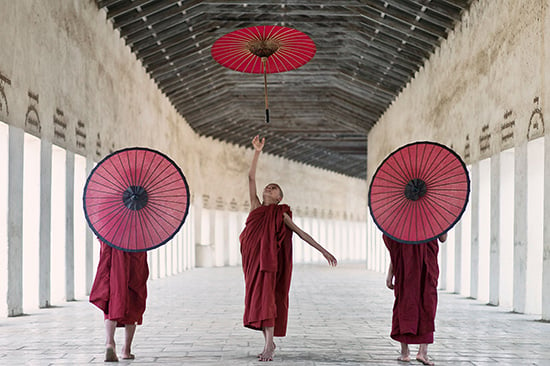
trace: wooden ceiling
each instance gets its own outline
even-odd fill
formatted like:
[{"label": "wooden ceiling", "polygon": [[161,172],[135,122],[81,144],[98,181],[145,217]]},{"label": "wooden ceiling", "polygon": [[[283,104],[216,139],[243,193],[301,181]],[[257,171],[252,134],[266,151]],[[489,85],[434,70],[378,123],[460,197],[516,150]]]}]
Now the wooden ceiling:
[{"label": "wooden ceiling", "polygon": [[[474,0],[295,0],[279,1],[257,0],[240,1],[222,0],[205,1],[191,0],[95,0],[153,79],[179,112],[198,134],[243,146],[250,147],[251,138],[258,133],[267,137],[265,152],[353,177],[366,178],[367,134],[391,103],[458,22]],[[307,34],[316,44],[317,52],[311,61],[299,69],[267,76],[270,114],[270,124],[265,123],[263,75],[247,74],[224,68],[213,59],[210,52],[212,44],[220,37],[235,30],[256,25],[276,25],[294,28]]]}]

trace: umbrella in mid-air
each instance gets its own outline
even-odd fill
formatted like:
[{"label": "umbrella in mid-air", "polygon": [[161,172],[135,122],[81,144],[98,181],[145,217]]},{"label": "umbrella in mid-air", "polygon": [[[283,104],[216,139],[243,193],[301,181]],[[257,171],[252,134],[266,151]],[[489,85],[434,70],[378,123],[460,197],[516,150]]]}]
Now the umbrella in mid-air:
[{"label": "umbrella in mid-air", "polygon": [[267,73],[277,73],[296,69],[310,61],[316,51],[316,47],[310,37],[296,29],[280,26],[254,26],[233,31],[219,38],[212,46],[211,53],[214,59],[223,66],[238,71],[248,73],[264,73],[264,88],[266,115],[266,122],[269,122],[269,112],[267,92]]},{"label": "umbrella in mid-air", "polygon": [[459,221],[467,205],[470,191],[470,183],[468,171],[462,159],[451,149],[441,144],[433,142],[415,142],[404,146],[391,153],[376,170],[371,182],[369,192],[369,207],[372,218],[381,231],[396,241],[413,244],[426,242],[434,239],[445,233]]},{"label": "umbrella in mid-air", "polygon": [[178,232],[185,220],[189,207],[189,189],[186,180],[179,167],[167,156],[157,151],[148,148],[134,147],[113,152],[97,164],[88,177],[83,194],[83,204],[86,219],[90,227],[100,240],[117,249],[136,252],[149,250],[165,244]]}]

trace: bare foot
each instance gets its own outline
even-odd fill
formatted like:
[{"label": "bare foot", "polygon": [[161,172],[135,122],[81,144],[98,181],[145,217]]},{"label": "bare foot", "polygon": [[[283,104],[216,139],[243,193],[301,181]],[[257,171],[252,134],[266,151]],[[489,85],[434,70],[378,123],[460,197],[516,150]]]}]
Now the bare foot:
[{"label": "bare foot", "polygon": [[130,351],[125,348],[127,347],[123,347],[122,350],[122,359],[131,360],[135,359],[135,355],[130,352]]},{"label": "bare foot", "polygon": [[110,346],[107,346],[106,349],[105,354],[105,358],[104,362],[117,362],[119,361],[115,351],[114,347]]},{"label": "bare foot", "polygon": [[398,360],[396,361],[403,362],[410,362],[410,356],[408,355],[402,355],[396,359]]},{"label": "bare foot", "polygon": [[272,343],[272,347],[267,347],[261,355],[260,354],[259,361],[264,362],[269,361],[273,361],[273,357],[275,352],[275,349],[276,347],[274,343]]},{"label": "bare foot", "polygon": [[[264,346],[264,348],[262,352],[263,353],[258,354],[257,357],[257,358],[261,358],[263,355],[267,350],[266,348],[268,348]],[[276,347],[275,343],[272,343],[272,349],[273,351],[277,348]]]},{"label": "bare foot", "polygon": [[416,360],[420,362],[424,365],[434,366],[433,365],[435,364],[431,361],[430,361],[427,355],[425,356],[421,355],[417,355],[416,358]]}]

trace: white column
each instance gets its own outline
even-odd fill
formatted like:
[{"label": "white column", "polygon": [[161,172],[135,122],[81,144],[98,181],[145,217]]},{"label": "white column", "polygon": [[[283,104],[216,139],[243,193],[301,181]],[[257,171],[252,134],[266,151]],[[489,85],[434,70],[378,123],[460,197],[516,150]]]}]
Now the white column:
[{"label": "white column", "polygon": [[23,225],[23,174],[24,134],[23,130],[10,125],[9,130],[9,150],[8,154],[9,158],[8,169],[8,226],[7,230],[8,242],[8,275],[7,298],[8,316],[14,316],[24,313],[22,308],[23,282],[22,233]]},{"label": "white column", "polygon": [[499,275],[500,279],[499,294],[499,306],[504,307],[510,311],[513,307],[513,293],[514,273],[513,268],[514,264],[513,260],[514,244],[514,221],[515,215],[514,211],[515,205],[514,199],[515,185],[515,149],[509,149],[500,153],[500,211],[499,215],[500,219],[500,271]]},{"label": "white column", "polygon": [[43,308],[51,306],[51,278],[50,274],[51,270],[51,213],[52,179],[52,143],[42,138],[41,142],[40,179],[40,222],[39,235],[40,239],[39,252],[39,306]]},{"label": "white column", "polygon": [[74,260],[75,256],[74,255],[74,164],[75,158],[73,152],[67,150],[66,157],[65,193],[66,197],[65,203],[66,207],[65,236],[65,282],[66,300],[71,301],[75,300],[75,285],[74,281],[75,277]]},{"label": "white column", "polygon": [[470,296],[474,298],[478,297],[479,267],[479,190],[480,186],[479,181],[479,162],[477,162],[472,165],[471,172],[471,217],[471,245],[470,292]]},{"label": "white column", "polygon": [[7,245],[8,239],[7,229],[8,219],[8,177],[9,155],[9,128],[7,124],[0,121],[0,317],[4,317],[7,316],[7,293],[8,271],[7,258],[8,260],[8,249]]},{"label": "white column", "polygon": [[515,205],[514,211],[515,215],[514,220],[514,261],[513,270],[514,274],[513,293],[513,310],[524,314],[526,305],[526,275],[527,253],[527,219],[528,215],[527,208],[527,202],[528,198],[527,189],[527,168],[528,164],[527,157],[527,143],[523,143],[515,149],[514,205]]},{"label": "white column", "polygon": [[500,154],[497,154],[491,157],[491,193],[490,216],[491,220],[490,237],[490,257],[489,261],[490,265],[489,274],[489,304],[495,305],[499,305],[500,272],[500,188]]},{"label": "white column", "polygon": [[[93,248],[94,238],[93,233],[86,222],[85,253],[86,262],[85,265],[86,289],[86,294],[89,295],[93,283],[94,277],[94,252]],[[89,156],[86,160],[86,177],[88,177],[92,170],[94,166],[94,162]]]},{"label": "white column", "polygon": [[454,266],[455,270],[454,281],[454,293],[461,293],[462,265],[462,220],[455,225],[454,232],[454,245],[455,249],[454,258],[455,265]]},{"label": "white column", "polygon": [[[542,280],[542,319],[546,321],[550,321],[550,225],[544,224],[543,243],[543,257]],[[543,222],[546,223],[550,222],[550,140],[550,133],[547,132],[544,137],[545,146],[544,155],[544,205]]]}]

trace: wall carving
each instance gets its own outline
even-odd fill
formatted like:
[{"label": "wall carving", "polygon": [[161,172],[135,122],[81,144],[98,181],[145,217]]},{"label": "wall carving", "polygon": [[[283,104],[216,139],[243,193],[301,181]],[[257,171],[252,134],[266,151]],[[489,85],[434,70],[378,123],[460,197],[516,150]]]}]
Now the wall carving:
[{"label": "wall carving", "polygon": [[514,146],[514,141],[515,119],[516,119],[514,113],[510,110],[505,112],[503,117],[505,121],[503,121],[500,129],[501,141],[501,149],[504,150],[510,148]]},{"label": "wall carving", "polygon": [[533,101],[535,105],[530,117],[529,121],[528,130],[527,136],[528,140],[531,140],[544,136],[544,120],[542,111],[539,105],[539,97],[535,97]]},{"label": "wall carving", "polygon": [[5,93],[5,89],[4,85],[12,86],[11,85],[11,80],[5,76],[1,73],[0,74],[0,115],[6,116],[6,118],[9,114],[9,108],[8,101],[7,97]]},{"label": "wall carving", "polygon": [[466,163],[468,163],[470,159],[471,154],[470,151],[470,141],[469,134],[467,134],[466,137],[466,142],[464,148],[464,159]]},{"label": "wall carving", "polygon": [[96,138],[96,148],[95,152],[96,156],[97,159],[101,158],[102,154],[102,145],[100,133],[98,131]]},{"label": "wall carving", "polygon": [[65,143],[66,139],[66,133],[67,125],[65,121],[64,112],[58,108],[57,107],[53,117],[54,133],[54,141],[61,142]]},{"label": "wall carving", "polygon": [[479,137],[479,142],[480,154],[482,157],[486,157],[490,155],[491,149],[491,133],[489,129],[489,124],[486,124],[482,126],[481,133]]},{"label": "wall carving", "polygon": [[81,152],[85,153],[86,149],[86,127],[85,123],[80,120],[79,120],[75,128],[75,136],[76,146]]},{"label": "wall carving", "polygon": [[25,131],[29,133],[38,137],[41,137],[41,123],[38,111],[39,95],[28,90],[29,103],[26,114],[25,119]]}]

